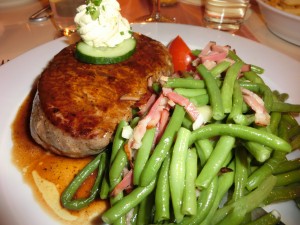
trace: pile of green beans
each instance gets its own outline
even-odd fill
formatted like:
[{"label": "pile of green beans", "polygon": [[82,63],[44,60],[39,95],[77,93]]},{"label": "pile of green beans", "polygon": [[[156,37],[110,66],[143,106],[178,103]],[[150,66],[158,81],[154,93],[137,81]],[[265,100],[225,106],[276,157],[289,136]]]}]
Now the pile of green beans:
[{"label": "pile of green beans", "polygon": [[[175,105],[171,112],[170,120],[160,140],[155,144],[155,128],[148,129],[132,162],[128,160],[124,147],[127,140],[122,137],[121,133],[123,127],[131,125],[133,129],[137,122],[129,124],[125,121],[121,121],[116,131],[111,148],[99,155],[82,170],[61,196],[63,206],[72,210],[80,210],[96,198],[108,200],[111,206],[100,216],[106,224],[125,224],[129,220],[131,224],[199,224],[203,225],[226,224],[275,224],[281,219],[273,213],[252,221],[251,214],[254,209],[273,203],[290,200],[300,201],[300,158],[288,160],[286,155],[300,148],[300,126],[293,115],[300,112],[300,105],[287,103],[287,94],[271,90],[264,82],[260,75],[264,70],[256,66],[251,66],[251,71],[244,72],[242,77],[239,73],[244,63],[234,52],[230,51],[229,57],[236,61],[232,66],[227,62],[222,63],[210,71],[201,64],[196,68],[203,80],[195,80],[189,76],[178,78],[169,78],[163,86],[174,89],[177,93],[187,98],[198,107],[207,106],[211,107],[212,113],[211,120],[206,124],[195,130],[191,128],[193,122],[182,106]],[[245,88],[257,94],[263,99],[267,112],[271,115],[270,124],[264,127],[254,124],[255,112],[243,102],[241,88]],[[94,170],[98,170],[98,176],[89,198],[85,199],[72,199],[76,191],[85,178]],[[123,170],[133,170],[132,182],[133,186],[131,192],[121,191],[116,197],[109,194],[123,178]],[[224,204],[224,196],[228,197]]]}]

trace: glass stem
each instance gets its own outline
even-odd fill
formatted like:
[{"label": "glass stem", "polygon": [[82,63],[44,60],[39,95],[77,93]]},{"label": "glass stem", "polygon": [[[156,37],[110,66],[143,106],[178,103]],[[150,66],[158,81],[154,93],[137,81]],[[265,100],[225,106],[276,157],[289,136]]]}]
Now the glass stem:
[{"label": "glass stem", "polygon": [[152,5],[153,9],[152,10],[152,14],[156,20],[159,20],[160,16],[160,0],[152,0]]}]

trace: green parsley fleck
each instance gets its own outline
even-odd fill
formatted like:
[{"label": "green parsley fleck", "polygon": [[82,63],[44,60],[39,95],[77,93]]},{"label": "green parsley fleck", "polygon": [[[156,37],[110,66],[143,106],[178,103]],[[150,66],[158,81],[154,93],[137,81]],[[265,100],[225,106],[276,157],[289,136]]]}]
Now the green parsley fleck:
[{"label": "green parsley fleck", "polygon": [[93,2],[96,6],[100,6],[101,2],[103,1],[101,0],[93,0]]}]

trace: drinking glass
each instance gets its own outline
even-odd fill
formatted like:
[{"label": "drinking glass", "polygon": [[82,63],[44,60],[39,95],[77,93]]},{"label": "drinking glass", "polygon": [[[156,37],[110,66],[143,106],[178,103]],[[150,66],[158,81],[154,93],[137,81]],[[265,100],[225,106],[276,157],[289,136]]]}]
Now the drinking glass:
[{"label": "drinking glass", "polygon": [[170,23],[175,22],[175,18],[170,18],[165,16],[161,14],[160,9],[160,0],[151,0],[152,4],[152,11],[150,15],[144,16],[139,19],[138,20],[138,21],[145,22],[168,22]]},{"label": "drinking glass", "polygon": [[212,28],[227,31],[235,31],[239,29],[244,20],[246,12],[250,5],[249,0],[206,0],[205,5],[204,20],[205,26]]},{"label": "drinking glass", "polygon": [[85,3],[85,0],[49,0],[50,6],[53,13],[53,18],[56,25],[61,33],[65,36],[69,36],[75,32],[76,30],[74,19],[76,12],[77,7]]}]

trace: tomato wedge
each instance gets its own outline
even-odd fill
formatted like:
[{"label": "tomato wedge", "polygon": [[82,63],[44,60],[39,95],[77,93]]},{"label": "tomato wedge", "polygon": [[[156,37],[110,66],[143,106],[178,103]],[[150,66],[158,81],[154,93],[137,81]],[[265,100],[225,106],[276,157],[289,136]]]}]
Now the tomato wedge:
[{"label": "tomato wedge", "polygon": [[178,36],[173,40],[172,40],[168,46],[169,51],[172,56],[172,58],[174,69],[175,72],[182,71],[188,71],[192,69],[191,63],[193,59],[195,59],[189,47],[188,46],[180,36]]}]

